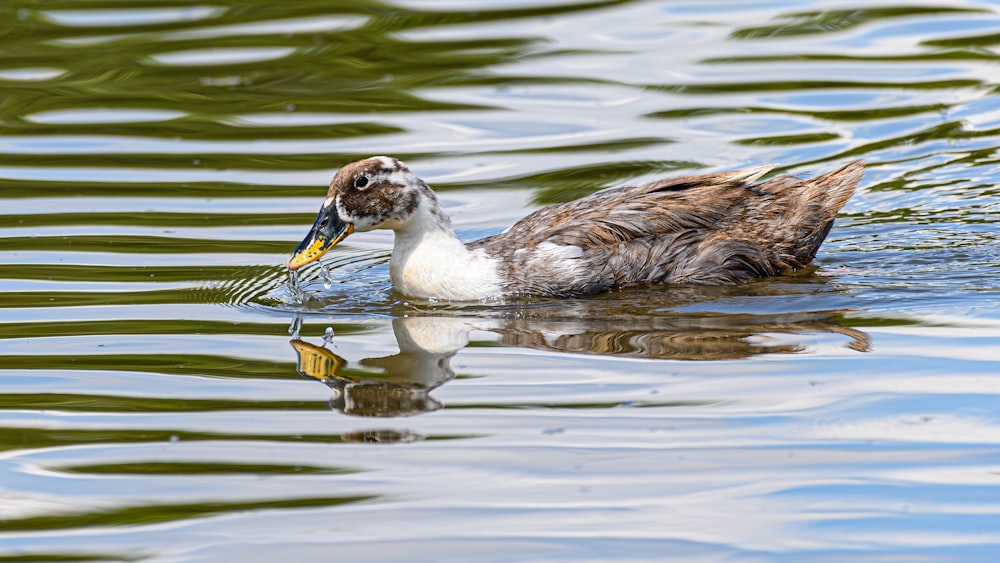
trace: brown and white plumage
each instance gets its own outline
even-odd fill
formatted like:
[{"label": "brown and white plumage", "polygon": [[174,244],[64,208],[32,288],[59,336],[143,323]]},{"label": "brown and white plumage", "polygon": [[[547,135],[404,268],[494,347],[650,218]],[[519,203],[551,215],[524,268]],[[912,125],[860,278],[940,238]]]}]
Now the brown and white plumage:
[{"label": "brown and white plumage", "polygon": [[509,294],[564,296],[584,295],[644,283],[713,284],[736,283],[798,269],[811,262],[832,225],[835,216],[851,196],[863,175],[864,163],[858,160],[820,177],[805,179],[784,176],[758,183],[770,166],[731,172],[664,179],[643,184],[603,190],[580,199],[539,209],[502,233],[465,244],[460,243],[432,190],[396,159],[375,157],[344,166],[332,181],[328,197],[313,229],[286,264],[291,270],[312,261],[353,230],[393,229],[396,233],[390,272],[395,287],[402,293],[418,297],[466,300]]}]

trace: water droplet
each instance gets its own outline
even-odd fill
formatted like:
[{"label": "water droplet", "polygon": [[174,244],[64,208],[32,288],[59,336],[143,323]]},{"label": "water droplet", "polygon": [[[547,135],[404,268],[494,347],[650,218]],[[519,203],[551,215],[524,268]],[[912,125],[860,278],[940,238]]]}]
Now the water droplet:
[{"label": "water droplet", "polygon": [[291,335],[292,339],[296,340],[300,339],[300,334],[302,326],[303,321],[301,315],[295,315],[292,320],[288,330],[288,334]]},{"label": "water droplet", "polygon": [[332,288],[334,280],[331,272],[324,263],[320,263],[320,271],[322,276],[324,280],[324,288],[328,290]]}]

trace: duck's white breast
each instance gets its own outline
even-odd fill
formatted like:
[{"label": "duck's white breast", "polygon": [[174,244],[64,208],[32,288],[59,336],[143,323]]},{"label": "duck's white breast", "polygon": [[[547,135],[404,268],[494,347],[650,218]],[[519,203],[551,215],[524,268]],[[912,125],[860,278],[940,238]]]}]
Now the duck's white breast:
[{"label": "duck's white breast", "polygon": [[503,291],[503,285],[496,260],[487,256],[483,250],[470,251],[457,239],[435,233],[427,233],[419,237],[408,237],[397,234],[390,263],[390,274],[394,287],[403,294],[415,297],[454,300],[477,300],[498,295]]}]

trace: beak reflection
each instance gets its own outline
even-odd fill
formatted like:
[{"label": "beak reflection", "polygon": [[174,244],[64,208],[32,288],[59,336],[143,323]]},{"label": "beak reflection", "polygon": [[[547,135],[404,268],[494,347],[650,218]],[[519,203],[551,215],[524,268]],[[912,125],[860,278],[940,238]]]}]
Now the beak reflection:
[{"label": "beak reflection", "polygon": [[343,222],[337,213],[336,206],[331,204],[322,208],[310,230],[302,241],[286,261],[286,267],[290,270],[296,270],[319,259],[334,246],[354,231],[353,224]]}]

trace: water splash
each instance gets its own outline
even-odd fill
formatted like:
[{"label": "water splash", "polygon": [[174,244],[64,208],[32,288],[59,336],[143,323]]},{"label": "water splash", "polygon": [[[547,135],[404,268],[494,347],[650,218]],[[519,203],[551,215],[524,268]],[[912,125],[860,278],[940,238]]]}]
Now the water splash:
[{"label": "water splash", "polygon": [[298,270],[288,270],[288,278],[286,286],[289,291],[297,303],[303,303],[306,299],[306,295],[300,283]]}]

